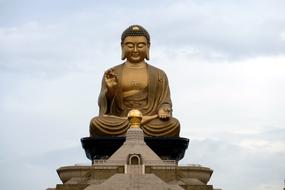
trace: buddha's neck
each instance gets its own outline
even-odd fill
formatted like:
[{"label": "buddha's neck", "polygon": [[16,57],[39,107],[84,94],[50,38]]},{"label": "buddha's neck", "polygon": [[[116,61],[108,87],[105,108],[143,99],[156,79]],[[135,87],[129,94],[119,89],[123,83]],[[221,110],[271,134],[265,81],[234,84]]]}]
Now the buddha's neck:
[{"label": "buddha's neck", "polygon": [[126,61],[125,64],[127,67],[132,68],[139,68],[137,69],[141,68],[145,68],[146,67],[146,63],[144,61],[137,63],[132,63],[128,61]]}]

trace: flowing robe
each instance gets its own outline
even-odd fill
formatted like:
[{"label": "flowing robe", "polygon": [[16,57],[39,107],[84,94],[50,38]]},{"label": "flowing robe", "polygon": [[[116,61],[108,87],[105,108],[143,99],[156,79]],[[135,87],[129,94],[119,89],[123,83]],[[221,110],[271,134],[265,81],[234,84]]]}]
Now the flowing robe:
[{"label": "flowing robe", "polygon": [[[137,109],[141,111],[144,116],[150,116],[158,114],[158,110],[163,106],[168,106],[171,110],[172,106],[170,97],[170,93],[167,76],[162,70],[148,64],[146,65],[148,77],[148,81],[147,88],[143,91],[130,97],[123,97],[122,87],[123,63],[112,68],[117,77],[118,82],[113,99],[107,99],[106,95],[107,91],[107,87],[103,76],[101,90],[98,101],[99,107],[99,116],[92,118],[90,125],[90,136],[124,136],[128,128],[129,121],[126,119],[128,112],[132,109]],[[164,120],[157,118],[151,120],[142,125],[141,127],[146,136],[179,136],[180,129],[180,125],[178,120],[172,117],[168,118],[170,119]]]}]

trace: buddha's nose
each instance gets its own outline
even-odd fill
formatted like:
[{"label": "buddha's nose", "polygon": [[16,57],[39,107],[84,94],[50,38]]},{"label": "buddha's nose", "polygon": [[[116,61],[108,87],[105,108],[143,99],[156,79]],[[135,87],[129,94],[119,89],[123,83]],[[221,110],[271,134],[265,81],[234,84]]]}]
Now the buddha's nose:
[{"label": "buddha's nose", "polygon": [[138,49],[137,46],[134,46],[134,52],[137,52]]}]

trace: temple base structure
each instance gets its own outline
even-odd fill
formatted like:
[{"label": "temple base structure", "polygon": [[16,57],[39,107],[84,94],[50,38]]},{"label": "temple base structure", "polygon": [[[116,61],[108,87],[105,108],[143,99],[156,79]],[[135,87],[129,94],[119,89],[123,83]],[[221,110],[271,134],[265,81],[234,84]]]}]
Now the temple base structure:
[{"label": "temple base structure", "polygon": [[[92,160],[92,164],[83,166],[83,165],[66,166],[58,168],[57,172],[63,184],[59,184],[54,188],[49,188],[49,190],[214,190],[213,186],[208,183],[213,172],[210,168],[197,165],[178,166],[178,161],[183,158],[185,151],[188,146],[189,140],[184,138],[160,138],[153,139],[144,137],[143,131],[139,128],[130,128],[127,133],[126,138],[115,138],[111,141],[104,138],[84,138],[81,140],[83,148],[85,149],[87,157]],[[119,147],[116,149],[108,149],[112,144]],[[176,146],[178,151],[173,151]],[[157,147],[161,147],[160,151]],[[165,153],[169,150],[168,154]]]},{"label": "temple base structure", "polygon": [[[57,170],[59,176],[63,184],[58,184],[54,190],[87,190],[92,189],[105,190],[117,189],[121,190],[126,189],[135,189],[149,190],[147,189],[163,190],[168,188],[175,190],[213,190],[213,186],[207,184],[213,172],[211,169],[197,165],[181,166],[148,166],[143,169],[139,165],[133,166],[128,165],[124,166],[104,165],[103,163],[99,164],[97,164],[90,166],[68,166],[62,167]],[[130,169],[138,174],[130,173]]]}]

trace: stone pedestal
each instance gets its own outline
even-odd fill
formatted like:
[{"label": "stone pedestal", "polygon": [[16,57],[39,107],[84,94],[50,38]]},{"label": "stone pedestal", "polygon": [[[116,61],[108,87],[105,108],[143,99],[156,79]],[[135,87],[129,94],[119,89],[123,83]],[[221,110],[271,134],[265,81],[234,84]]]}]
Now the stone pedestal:
[{"label": "stone pedestal", "polygon": [[[174,160],[178,161],[183,159],[185,152],[188,147],[189,143],[189,139],[185,138],[177,137],[144,137],[145,142],[159,157],[163,159]],[[81,139],[82,146],[85,151],[86,155],[89,160],[100,159],[105,159],[109,157],[117,150],[122,146],[126,139],[125,137],[86,137]]]}]

